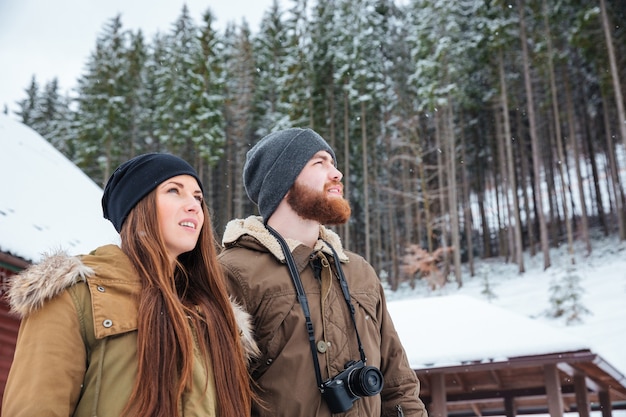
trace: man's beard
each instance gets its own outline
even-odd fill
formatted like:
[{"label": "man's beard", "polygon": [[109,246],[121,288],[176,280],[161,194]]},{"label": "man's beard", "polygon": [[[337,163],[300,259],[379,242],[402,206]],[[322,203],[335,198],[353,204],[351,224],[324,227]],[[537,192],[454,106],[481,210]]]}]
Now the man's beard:
[{"label": "man's beard", "polygon": [[343,198],[333,197],[328,197],[327,189],[337,184],[331,182],[325,185],[325,191],[321,192],[306,186],[294,183],[287,195],[287,202],[298,215],[303,218],[309,220],[313,220],[325,225],[334,225],[343,224],[347,222],[351,214],[351,209],[347,200]]}]

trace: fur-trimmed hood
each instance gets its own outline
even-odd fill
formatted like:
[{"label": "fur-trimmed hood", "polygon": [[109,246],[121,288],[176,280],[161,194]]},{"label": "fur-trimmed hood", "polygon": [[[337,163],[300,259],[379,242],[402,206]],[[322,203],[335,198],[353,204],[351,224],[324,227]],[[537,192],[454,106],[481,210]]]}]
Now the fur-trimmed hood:
[{"label": "fur-trimmed hood", "polygon": [[94,275],[94,270],[83,264],[78,257],[70,256],[63,252],[44,254],[43,259],[40,263],[31,266],[12,278],[10,282],[10,287],[7,293],[11,311],[22,319],[42,307],[45,301],[53,298],[67,288],[81,281],[86,281],[87,277]]},{"label": "fur-trimmed hood", "polygon": [[[285,256],[279,242],[269,231],[265,226],[261,216],[250,216],[244,219],[235,219],[228,222],[223,236],[222,243],[224,247],[227,247],[246,235],[253,237],[280,261],[285,263]],[[342,263],[346,263],[350,260],[344,252],[340,237],[331,230],[320,225],[320,229],[319,238],[314,249],[319,250],[332,257],[332,252],[326,243],[330,244],[336,251]],[[284,239],[292,252],[301,242],[290,239]]]},{"label": "fur-trimmed hood", "polygon": [[[12,278],[7,295],[12,312],[22,319],[42,307],[46,301],[51,299],[62,293],[65,289],[80,282],[86,282],[97,274],[93,267],[85,263],[83,257],[71,256],[63,252],[57,252],[49,254],[45,254],[41,262],[31,266]],[[245,352],[248,358],[257,357],[259,350],[254,338],[251,316],[231,298],[231,303]],[[120,276],[129,276],[127,266],[119,262],[108,262],[102,266],[105,275]],[[97,250],[95,255],[106,256],[112,259],[122,253],[116,245],[107,245]],[[92,257],[93,253],[86,258]]]}]

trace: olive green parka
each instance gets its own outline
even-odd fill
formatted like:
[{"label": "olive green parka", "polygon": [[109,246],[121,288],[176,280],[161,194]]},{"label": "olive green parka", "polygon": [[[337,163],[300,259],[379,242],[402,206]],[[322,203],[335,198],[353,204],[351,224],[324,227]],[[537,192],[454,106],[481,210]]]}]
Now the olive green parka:
[{"label": "olive green parka", "polygon": [[[74,257],[60,253],[49,256],[14,277],[8,295],[12,310],[22,319],[18,336],[16,350],[3,397],[2,415],[6,417],[59,416],[96,417],[118,417],[125,406],[133,388],[137,372],[137,324],[138,296],[141,289],[141,282],[127,256],[116,245],[107,245],[97,249],[89,255]],[[215,416],[216,408],[215,388],[211,369],[208,370],[209,380],[207,385],[203,360],[194,360],[193,389],[186,391],[180,402],[181,416]],[[248,314],[233,304],[246,352],[253,356],[256,348],[251,331]]]}]

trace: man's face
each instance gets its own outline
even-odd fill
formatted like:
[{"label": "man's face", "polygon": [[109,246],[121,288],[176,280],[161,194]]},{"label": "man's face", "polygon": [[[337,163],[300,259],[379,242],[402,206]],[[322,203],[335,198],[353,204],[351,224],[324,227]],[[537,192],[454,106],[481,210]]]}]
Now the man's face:
[{"label": "man's face", "polygon": [[300,173],[287,195],[287,202],[298,215],[304,219],[317,221],[321,224],[335,225],[347,222],[351,214],[351,210],[348,201],[343,198],[342,174],[334,165],[331,155],[325,151],[320,151],[311,158]]}]

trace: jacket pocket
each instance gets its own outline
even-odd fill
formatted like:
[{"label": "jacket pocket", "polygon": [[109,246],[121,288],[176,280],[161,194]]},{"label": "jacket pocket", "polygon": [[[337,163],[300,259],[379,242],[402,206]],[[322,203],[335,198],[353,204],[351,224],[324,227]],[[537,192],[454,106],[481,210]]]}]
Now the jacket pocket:
[{"label": "jacket pocket", "polygon": [[378,332],[380,325],[377,314],[378,301],[378,297],[366,292],[351,292],[351,296],[353,304],[356,309],[361,310],[356,312],[357,316],[361,314],[368,323],[368,325],[374,326]]},{"label": "jacket pocket", "polygon": [[295,292],[291,293],[288,292],[265,297],[262,301],[255,323],[255,331],[259,346],[261,350],[261,357],[251,366],[254,379],[260,378],[272,364],[277,356],[282,350],[290,334],[299,329],[297,326],[298,320],[297,314],[302,314],[300,305],[296,303],[296,297]]}]

